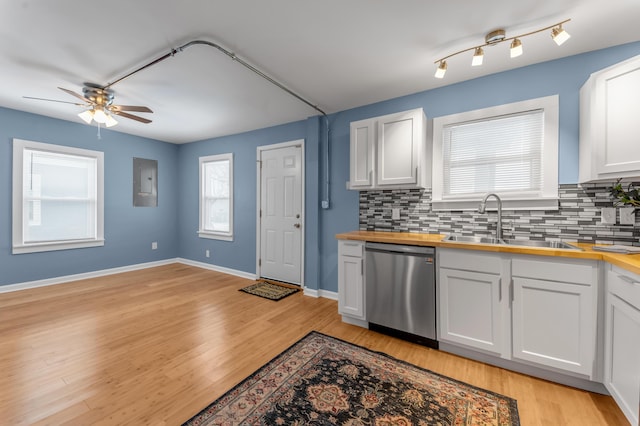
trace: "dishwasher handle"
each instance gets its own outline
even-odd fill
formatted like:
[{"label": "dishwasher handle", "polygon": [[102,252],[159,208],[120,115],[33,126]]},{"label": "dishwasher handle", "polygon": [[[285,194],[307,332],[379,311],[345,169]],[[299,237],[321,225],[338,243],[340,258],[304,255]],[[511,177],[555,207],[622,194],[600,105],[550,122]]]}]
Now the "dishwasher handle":
[{"label": "dishwasher handle", "polygon": [[435,247],[420,246],[402,245],[383,243],[373,243],[369,242],[365,244],[365,251],[373,251],[395,253],[400,253],[422,255],[435,255]]}]

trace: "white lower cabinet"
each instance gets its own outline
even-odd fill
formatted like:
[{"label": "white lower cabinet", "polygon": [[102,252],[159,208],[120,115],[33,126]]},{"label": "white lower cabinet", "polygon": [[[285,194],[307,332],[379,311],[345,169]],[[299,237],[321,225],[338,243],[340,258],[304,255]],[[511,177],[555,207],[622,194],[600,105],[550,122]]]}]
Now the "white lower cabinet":
[{"label": "white lower cabinet", "polygon": [[343,240],[338,242],[338,309],[339,313],[345,317],[363,321],[366,321],[365,297],[364,276],[364,242]]},{"label": "white lower cabinet", "polygon": [[534,367],[571,374],[586,380],[600,380],[597,358],[598,326],[598,290],[599,262],[590,260],[564,259],[550,257],[516,255],[455,249],[440,249],[439,254],[438,307],[439,333],[438,340],[458,346]]},{"label": "white lower cabinet", "polygon": [[438,320],[439,328],[438,340],[481,350],[493,355],[502,355],[504,344],[503,340],[504,326],[502,319],[502,261],[499,255],[459,250],[439,249],[438,254],[439,273],[438,280],[439,316]]},{"label": "white lower cabinet", "polygon": [[596,351],[598,300],[598,262],[572,259],[563,260],[529,257],[515,257],[512,262],[513,297],[512,302],[512,356],[514,360],[520,360],[583,375],[591,379],[595,378],[598,372],[595,364]]},{"label": "white lower cabinet", "polygon": [[640,397],[640,276],[621,270],[609,265],[607,270],[606,281],[607,290],[606,295],[605,340],[605,367],[604,376],[605,386],[632,425],[638,424]]}]

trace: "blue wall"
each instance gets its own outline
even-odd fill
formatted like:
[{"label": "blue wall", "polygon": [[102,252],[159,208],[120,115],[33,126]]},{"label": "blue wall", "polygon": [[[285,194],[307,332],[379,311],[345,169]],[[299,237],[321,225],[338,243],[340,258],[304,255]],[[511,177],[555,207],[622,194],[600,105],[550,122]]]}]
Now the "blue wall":
[{"label": "blue wall", "polygon": [[[321,230],[319,244],[321,248],[321,268],[319,288],[337,292],[337,249],[336,234],[358,229],[358,192],[346,190],[345,183],[349,178],[349,122],[357,120],[422,107],[429,118],[556,94],[559,94],[560,109],[559,148],[559,183],[576,183],[578,179],[579,115],[579,90],[591,73],[636,55],[640,55],[640,42],[624,45],[521,68],[353,109],[330,116],[332,135],[330,140],[331,164],[332,209],[320,212]],[[425,78],[433,78],[430,70],[425,73]]]},{"label": "blue wall", "polygon": [[[178,173],[176,159],[179,147],[175,145],[137,137],[102,129],[102,139],[97,139],[97,128],[8,109],[0,108],[0,285],[57,277],[171,258],[178,256],[177,219]],[[104,190],[105,214],[105,245],[101,247],[15,255],[11,255],[12,143],[13,138],[84,148],[104,152],[105,182]],[[158,208],[133,208],[132,201],[133,156],[158,160],[158,179],[159,183]],[[152,241],[158,242],[158,249],[151,251]]]},{"label": "blue wall", "polygon": [[[177,146],[104,130],[102,140],[95,139],[96,128],[0,108],[0,200],[4,200],[0,208],[0,285],[66,275],[156,260],[179,257],[251,273],[255,273],[256,235],[256,147],[305,138],[306,195],[305,264],[305,284],[313,289],[337,291],[337,249],[336,234],[358,229],[358,192],[346,190],[345,183],[349,178],[349,125],[351,121],[422,107],[428,118],[555,94],[560,95],[559,183],[576,183],[578,174],[578,149],[579,89],[591,73],[640,53],[640,42],[629,44],[543,63],[345,111],[329,115],[330,135],[327,146],[324,130],[325,123],[319,117],[250,132]],[[11,212],[11,141],[13,137],[105,151],[105,247],[13,256],[10,252]],[[235,240],[228,242],[198,238],[198,156],[234,152],[234,218]],[[131,203],[131,160],[134,156],[159,160],[159,208],[132,208]],[[325,197],[326,165],[325,158],[327,147],[329,152],[330,209],[320,209],[320,201]],[[158,241],[160,250],[150,251],[150,241]],[[204,257],[206,248],[211,251],[211,258]],[[424,78],[433,78],[428,69]]]},{"label": "blue wall", "polygon": [[[305,284],[316,288],[318,271],[316,244],[318,231],[317,224],[318,176],[319,118],[315,117],[306,120],[245,133],[181,145],[178,160],[178,167],[181,172],[180,191],[178,197],[180,221],[178,225],[180,257],[251,273],[255,273],[256,259],[256,237],[257,181],[256,175],[257,147],[302,139],[305,146],[305,160],[306,174],[305,187],[306,215],[305,238],[310,255],[306,255],[305,274]],[[197,235],[199,215],[198,185],[199,173],[198,167],[199,157],[230,152],[234,153],[234,238],[232,242],[201,238]],[[210,258],[205,257],[205,250],[210,250]]]}]

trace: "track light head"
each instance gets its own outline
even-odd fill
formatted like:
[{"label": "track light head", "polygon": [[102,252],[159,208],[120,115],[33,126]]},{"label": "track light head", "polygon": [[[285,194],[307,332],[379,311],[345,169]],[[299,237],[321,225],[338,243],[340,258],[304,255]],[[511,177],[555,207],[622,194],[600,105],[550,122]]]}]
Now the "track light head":
[{"label": "track light head", "polygon": [[484,53],[482,48],[478,46],[475,50],[472,61],[472,66],[478,66],[482,65],[483,61]]},{"label": "track light head", "polygon": [[517,38],[514,38],[511,44],[510,51],[510,57],[513,58],[517,57],[523,54],[523,50],[521,41]]},{"label": "track light head", "polygon": [[552,33],[551,35],[555,43],[559,46],[561,45],[568,40],[571,36],[562,28],[562,24],[561,24],[556,27],[552,29]]},{"label": "track light head", "polygon": [[440,79],[443,78],[446,72],[447,68],[447,62],[443,60],[444,61],[440,61],[440,64],[437,69],[435,73],[435,77]]}]

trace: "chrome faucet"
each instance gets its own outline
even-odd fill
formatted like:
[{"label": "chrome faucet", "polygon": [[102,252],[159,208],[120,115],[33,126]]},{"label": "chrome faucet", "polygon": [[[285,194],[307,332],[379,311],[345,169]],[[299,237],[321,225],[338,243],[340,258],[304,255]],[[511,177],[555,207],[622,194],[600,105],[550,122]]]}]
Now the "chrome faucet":
[{"label": "chrome faucet", "polygon": [[493,193],[488,193],[484,195],[484,196],[478,208],[478,212],[483,215],[486,211],[486,203],[489,197],[493,196],[497,201],[497,215],[496,238],[501,241],[502,237],[502,202],[500,198],[497,194]]}]

